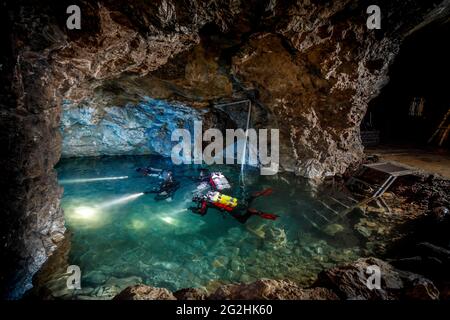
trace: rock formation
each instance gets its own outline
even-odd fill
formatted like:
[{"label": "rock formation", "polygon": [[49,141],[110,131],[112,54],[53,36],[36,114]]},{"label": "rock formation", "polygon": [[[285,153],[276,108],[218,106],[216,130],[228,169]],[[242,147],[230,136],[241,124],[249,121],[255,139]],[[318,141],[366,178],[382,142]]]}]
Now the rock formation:
[{"label": "rock formation", "polygon": [[62,156],[70,157],[108,155],[145,154],[159,154],[167,157],[171,157],[171,149],[176,142],[171,142],[171,133],[178,128],[188,129],[193,136],[193,127],[194,121],[199,120],[200,115],[196,110],[182,105],[174,105],[148,98],[137,106],[133,105],[119,107],[115,106],[109,106],[101,108],[96,108],[92,106],[80,106],[75,108],[63,106],[62,126],[63,141]]},{"label": "rock formation", "polygon": [[[350,264],[336,267],[322,272],[318,275],[318,279],[314,285],[321,286],[332,289],[341,299],[358,300],[388,300],[411,299],[419,299],[424,300],[428,299],[435,300],[439,298],[439,291],[431,281],[419,275],[412,273],[396,269],[389,264],[379,259],[374,258],[360,259]],[[380,289],[369,289],[366,283],[368,276],[365,272],[369,266],[378,266],[381,272],[381,282]]]},{"label": "rock formation", "polygon": [[[401,41],[407,34],[429,22],[438,19],[448,1],[382,1],[383,27],[378,32],[365,27],[367,5],[354,0],[335,1],[328,3],[321,1],[251,1],[221,0],[209,2],[190,0],[133,1],[79,1],[82,13],[82,30],[67,30],[65,22],[69,1],[43,1],[36,7],[32,1],[20,0],[2,4],[2,20],[7,22],[2,31],[2,43],[10,43],[1,59],[1,116],[0,120],[2,152],[2,195],[2,261],[1,284],[3,296],[17,299],[30,287],[31,277],[54,250],[65,232],[63,215],[59,205],[61,194],[53,168],[61,156],[60,122],[63,104],[97,106],[121,107],[126,104],[114,104],[102,100],[102,92],[116,89],[115,82],[122,79],[175,76],[159,94],[174,101],[173,88],[190,89],[178,101],[208,104],[212,99],[223,98],[230,93],[231,84],[228,75],[234,79],[232,86],[252,87],[257,90],[258,113],[267,114],[267,123],[281,129],[281,158],[283,167],[306,177],[315,178],[341,173],[363,153],[357,129],[369,102],[387,80],[387,71],[399,48]],[[230,70],[225,72],[227,76],[217,75],[218,65],[199,48],[193,48],[201,42],[201,30],[212,25],[216,26],[216,35],[231,35],[227,50]],[[176,59],[189,50],[193,50],[186,65],[176,66]],[[162,66],[171,64],[171,68],[160,70]],[[200,95],[212,89],[208,97]]]},{"label": "rock formation", "polygon": [[[364,258],[349,264],[336,267],[322,272],[317,282],[311,288],[303,288],[290,281],[262,279],[249,284],[232,284],[219,286],[216,291],[208,295],[199,289],[184,289],[172,294],[164,289],[141,285],[134,286],[127,288],[114,298],[120,300],[173,300],[176,296],[178,300],[195,299],[228,300],[325,300],[337,300],[341,299],[348,300],[362,299],[375,300],[415,299],[424,300],[435,300],[439,298],[439,292],[431,281],[419,275],[396,269],[384,261],[374,258]],[[364,271],[371,265],[379,266],[381,270],[381,289],[369,289],[366,284],[367,276]],[[185,293],[190,291],[191,295],[186,297]]]}]

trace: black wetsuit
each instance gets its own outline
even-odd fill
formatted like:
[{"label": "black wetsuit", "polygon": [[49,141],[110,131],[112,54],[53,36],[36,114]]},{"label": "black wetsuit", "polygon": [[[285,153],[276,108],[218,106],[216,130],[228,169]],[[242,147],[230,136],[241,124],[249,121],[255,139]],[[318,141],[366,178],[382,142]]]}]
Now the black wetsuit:
[{"label": "black wetsuit", "polygon": [[156,194],[155,199],[156,200],[164,200],[169,198],[173,196],[173,195],[178,189],[180,185],[180,183],[173,178],[171,174],[169,174],[165,180],[157,187],[156,187],[149,191],[143,192],[147,194],[154,193]]}]

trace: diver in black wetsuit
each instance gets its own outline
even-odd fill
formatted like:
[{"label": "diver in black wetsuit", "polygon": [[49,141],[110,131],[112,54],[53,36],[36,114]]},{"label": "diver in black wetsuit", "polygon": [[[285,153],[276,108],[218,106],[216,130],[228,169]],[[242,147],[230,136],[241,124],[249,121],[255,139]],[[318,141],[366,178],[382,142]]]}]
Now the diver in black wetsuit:
[{"label": "diver in black wetsuit", "polygon": [[199,178],[198,176],[198,181],[202,182],[209,181],[210,177],[210,173],[209,170],[202,168],[201,170],[200,168]]},{"label": "diver in black wetsuit", "polygon": [[152,189],[152,190],[143,192],[146,194],[152,194],[152,193],[156,194],[155,199],[156,200],[164,200],[172,197],[174,193],[178,190],[180,183],[173,178],[173,174],[170,170],[166,172],[165,177],[163,182],[161,182],[159,186]]},{"label": "diver in black wetsuit", "polygon": [[171,172],[171,171],[163,169],[156,168],[150,167],[144,167],[140,168],[137,168],[136,171],[144,176],[155,177],[157,177],[161,179],[166,179],[169,172]]},{"label": "diver in black wetsuit", "polygon": [[275,214],[266,213],[250,207],[251,203],[259,196],[267,196],[272,193],[272,189],[269,188],[259,192],[254,193],[250,196],[244,199],[241,203],[237,203],[235,206],[229,202],[219,200],[221,197],[232,198],[221,194],[216,191],[201,196],[197,195],[191,200],[197,203],[197,206],[188,208],[195,213],[204,216],[210,207],[217,209],[223,212],[226,211],[234,218],[241,223],[245,223],[251,216],[258,216],[265,219],[276,220],[279,216]]}]

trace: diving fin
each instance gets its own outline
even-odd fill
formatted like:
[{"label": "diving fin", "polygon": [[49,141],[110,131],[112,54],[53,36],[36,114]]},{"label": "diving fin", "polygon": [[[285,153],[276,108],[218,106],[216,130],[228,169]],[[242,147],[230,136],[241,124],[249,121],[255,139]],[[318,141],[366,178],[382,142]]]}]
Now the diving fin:
[{"label": "diving fin", "polygon": [[272,220],[276,220],[279,216],[279,215],[268,213],[262,212],[252,208],[249,208],[248,210],[251,214],[256,215],[264,219]]},{"label": "diving fin", "polygon": [[253,193],[253,197],[266,196],[268,196],[272,194],[273,190],[272,188],[267,188],[263,190],[258,192]]},{"label": "diving fin", "polygon": [[268,213],[263,213],[263,212],[258,214],[261,218],[271,220],[276,220],[279,216],[279,215]]}]

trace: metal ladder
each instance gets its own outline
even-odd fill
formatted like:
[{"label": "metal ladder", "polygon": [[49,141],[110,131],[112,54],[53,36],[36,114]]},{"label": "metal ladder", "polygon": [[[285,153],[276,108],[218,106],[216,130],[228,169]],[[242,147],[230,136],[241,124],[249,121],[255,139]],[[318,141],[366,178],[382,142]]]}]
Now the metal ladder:
[{"label": "metal ladder", "polygon": [[340,198],[334,194],[332,195],[326,195],[325,197],[315,200],[315,204],[317,204],[317,208],[315,207],[311,207],[303,213],[304,219],[315,228],[321,230],[328,225],[332,224],[341,219],[345,217],[345,215],[352,211],[354,209],[362,204],[362,202],[355,199],[348,195],[344,195],[346,199]]},{"label": "metal ladder", "polygon": [[[380,163],[370,164],[363,165],[359,171],[353,176],[349,180],[346,185],[349,186],[356,182],[363,184],[370,189],[371,194],[365,197],[361,200],[357,200],[347,194],[329,194],[315,201],[322,210],[312,207],[303,214],[304,218],[315,228],[321,230],[326,226],[342,219],[349,213],[358,207],[366,205],[373,201],[380,207],[390,213],[391,209],[384,200],[382,196],[392,185],[399,176],[411,174],[416,171],[401,165],[387,162]],[[366,181],[361,177],[365,171],[371,169],[388,175],[379,186],[374,185]]]}]

